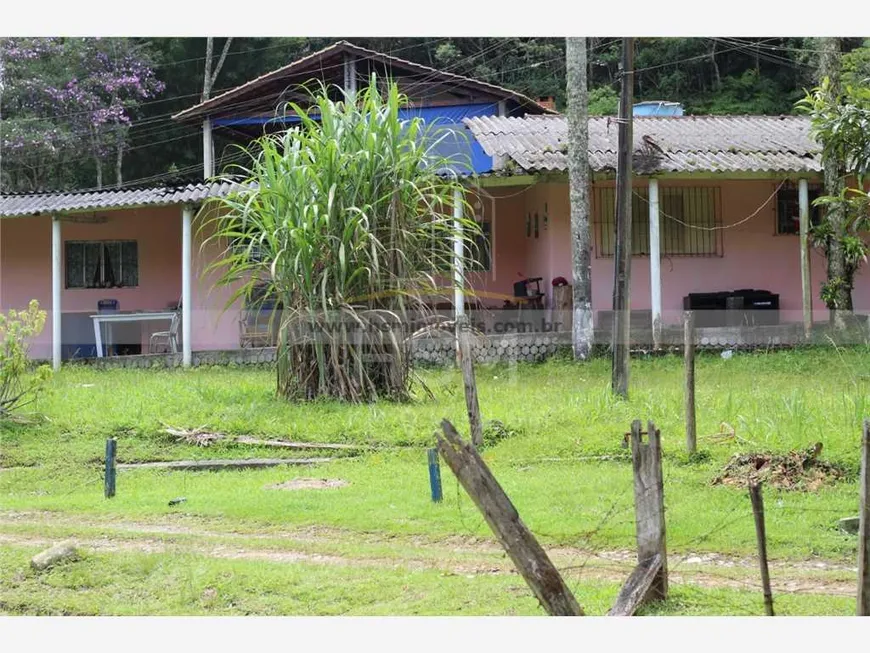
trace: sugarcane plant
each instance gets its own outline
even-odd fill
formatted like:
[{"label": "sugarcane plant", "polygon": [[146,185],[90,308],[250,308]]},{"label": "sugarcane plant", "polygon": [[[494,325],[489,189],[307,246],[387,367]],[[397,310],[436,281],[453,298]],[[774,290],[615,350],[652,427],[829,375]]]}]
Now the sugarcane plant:
[{"label": "sugarcane plant", "polygon": [[433,313],[430,307],[464,281],[453,265],[454,238],[461,238],[470,253],[480,229],[473,218],[454,218],[454,201],[463,203],[463,216],[470,216],[456,169],[464,163],[439,153],[450,133],[417,117],[402,119],[400,109],[408,103],[395,84],[374,78],[355,95],[320,84],[306,108],[290,102],[281,110],[297,122],[289,129],[264,135],[240,150],[244,163],[229,166],[222,178],[234,184],[231,194],[217,199],[201,225],[203,247],[218,243],[222,253],[210,266],[220,285],[233,289],[226,307],[270,297],[278,306],[277,394],[296,401],[327,397],[359,402],[384,398],[408,400],[413,376],[410,353],[411,337]]}]

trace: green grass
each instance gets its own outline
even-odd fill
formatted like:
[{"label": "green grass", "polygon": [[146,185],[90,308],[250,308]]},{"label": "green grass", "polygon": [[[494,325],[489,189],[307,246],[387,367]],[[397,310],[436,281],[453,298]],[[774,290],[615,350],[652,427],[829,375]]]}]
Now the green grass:
[{"label": "green grass", "polygon": [[[61,565],[42,573],[31,571],[26,564],[37,548],[5,547],[0,550],[0,611],[9,614],[65,615],[459,615],[541,615],[542,611],[518,575],[457,574],[447,572],[394,570],[361,566],[347,567],[211,559],[204,556],[185,554],[148,555],[125,553],[87,555],[79,562]],[[763,610],[759,593],[729,589],[703,590],[688,585],[674,587],[667,601],[646,608],[646,614],[758,615]],[[853,614],[854,601],[847,598],[806,595],[779,596],[776,606],[780,615]],[[619,591],[618,583],[586,581],[570,583],[588,615],[605,615]]]},{"label": "green grass", "polygon": [[[345,554],[359,553],[364,544],[354,542],[354,532],[371,538],[420,537],[433,543],[449,537],[492,538],[485,522],[446,467],[442,467],[445,501],[430,503],[424,447],[433,445],[436,426],[445,416],[467,433],[461,379],[455,370],[424,370],[421,375],[436,399],[419,392],[413,403],[350,405],[334,402],[291,404],[274,397],[274,372],[268,369],[111,370],[71,367],[60,371],[34,409],[44,418],[28,424],[0,424],[0,464],[27,468],[0,472],[0,494],[3,510],[54,510],[80,521],[82,533],[91,520],[167,520],[186,515],[226,532],[279,534],[289,529],[329,527],[346,534],[336,546]],[[526,522],[545,544],[598,549],[634,549],[632,469],[621,439],[633,418],[652,419],[662,431],[669,553],[712,551],[743,556],[754,555],[755,535],[748,498],[743,490],[709,484],[733,453],[762,450],[785,451],[824,442],[823,458],[849,469],[848,479],[808,493],[765,490],[769,555],[774,559],[824,558],[849,563],[856,559],[856,539],[836,531],[836,519],[856,513],[861,419],[869,413],[870,349],[816,349],[736,355],[728,361],[711,354],[700,355],[696,366],[699,445],[705,457],[690,463],[683,452],[682,365],[675,355],[633,360],[630,401],[615,400],[609,393],[609,360],[599,359],[580,365],[560,360],[538,365],[479,366],[477,372],[483,418],[500,420],[514,435],[485,450],[485,457]],[[326,465],[212,473],[194,472],[120,471],[116,498],[103,499],[100,464],[106,436],[117,436],[121,462],[224,457],[300,457],[300,452],[225,443],[204,447],[180,444],[162,430],[168,426],[299,440],[411,447],[340,459]],[[427,597],[419,601],[360,600],[349,608],[331,583],[350,583],[347,569],[318,571],[326,595],[336,591],[335,607],[353,614],[438,612],[438,601],[451,605],[435,572],[420,571],[410,586]],[[504,593],[503,580],[491,579],[492,600],[470,591],[468,612],[525,614],[527,593]],[[716,613],[714,590],[681,586],[662,610],[666,613]],[[287,492],[265,489],[266,485],[302,476],[346,479],[350,485],[334,490]],[[837,614],[845,610],[839,598],[789,595],[795,613]],[[8,611],[72,610],[62,599],[19,609],[6,598],[11,587],[3,580],[0,596]],[[256,562],[209,560],[173,562],[175,575],[187,564],[214,569]],[[316,600],[306,609],[288,599],[279,609],[293,614],[333,613]],[[723,422],[735,428],[737,439],[719,444],[704,437],[719,432]],[[144,600],[135,610],[182,610],[178,603]],[[604,610],[612,594],[590,589]],[[99,602],[81,600],[84,612],[102,609]],[[743,593],[724,589],[729,600],[741,604]],[[204,610],[188,595],[184,609]],[[187,497],[181,506],[168,507],[169,498]],[[259,605],[252,596],[243,605]],[[140,555],[112,553],[111,558]]]}]

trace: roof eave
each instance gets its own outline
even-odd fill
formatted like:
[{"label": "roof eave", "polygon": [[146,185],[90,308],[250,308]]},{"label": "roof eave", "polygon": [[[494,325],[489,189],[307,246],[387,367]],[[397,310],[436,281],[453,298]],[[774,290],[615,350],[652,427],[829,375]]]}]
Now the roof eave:
[{"label": "roof eave", "polygon": [[255,89],[286,74],[291,73],[293,68],[302,68],[304,62],[313,61],[326,55],[343,52],[348,52],[379,60],[381,63],[394,62],[437,73],[451,79],[460,80],[467,85],[490,93],[503,95],[505,100],[512,100],[525,109],[548,115],[559,115],[558,111],[544,106],[525,95],[510,89],[467,77],[444,71],[358,46],[347,41],[342,40],[243,84],[173,115],[172,119],[184,123],[192,123],[198,120],[203,120],[216,113],[223,107],[226,101]]}]

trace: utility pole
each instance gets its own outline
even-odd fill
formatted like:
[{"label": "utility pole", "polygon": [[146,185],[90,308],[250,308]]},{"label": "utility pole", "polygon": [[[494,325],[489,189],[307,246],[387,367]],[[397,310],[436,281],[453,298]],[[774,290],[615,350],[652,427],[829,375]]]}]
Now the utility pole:
[{"label": "utility pole", "polygon": [[629,372],[630,305],[630,273],[632,249],[631,237],[632,174],[633,131],[632,127],[634,38],[622,38],[622,53],[620,79],[621,85],[618,124],[618,151],[616,185],[616,237],[614,263],[613,318],[612,343],[612,393],[624,398],[628,398]]},{"label": "utility pole", "polygon": [[568,115],[568,157],[570,200],[570,218],[572,253],[572,293],[573,297],[572,340],[575,360],[585,360],[590,356],[593,340],[593,327],[591,271],[591,248],[589,208],[588,120],[587,57],[587,38],[566,38],[566,52]]}]

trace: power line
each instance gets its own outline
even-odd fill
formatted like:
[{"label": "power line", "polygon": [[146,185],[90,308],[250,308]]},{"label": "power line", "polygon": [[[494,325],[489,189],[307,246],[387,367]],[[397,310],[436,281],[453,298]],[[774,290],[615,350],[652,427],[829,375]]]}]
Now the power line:
[{"label": "power line", "polygon": [[[634,74],[645,72],[668,66],[680,64],[702,59],[709,59],[711,55],[708,52],[703,54],[694,56],[678,60],[641,68],[637,68],[633,70]],[[723,54],[727,52],[738,50],[745,46],[736,46],[725,50],[719,51],[715,54]],[[774,39],[765,39],[769,41]]]}]

